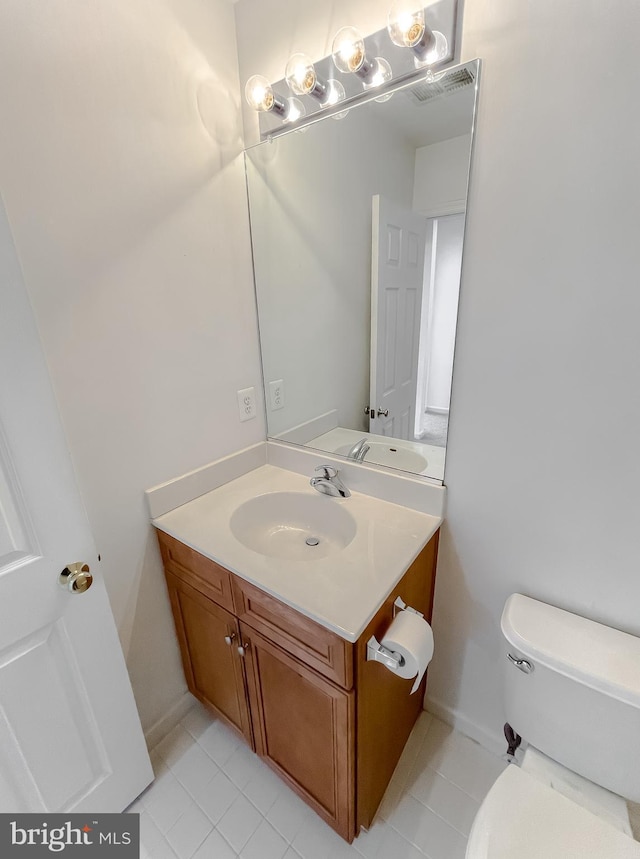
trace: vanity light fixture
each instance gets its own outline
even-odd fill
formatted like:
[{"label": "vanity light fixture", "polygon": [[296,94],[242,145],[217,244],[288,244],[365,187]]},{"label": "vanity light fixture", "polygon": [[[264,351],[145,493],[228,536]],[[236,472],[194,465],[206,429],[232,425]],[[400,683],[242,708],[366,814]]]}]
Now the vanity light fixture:
[{"label": "vanity light fixture", "polygon": [[301,102],[295,98],[283,99],[275,93],[269,81],[263,75],[253,75],[247,82],[245,89],[245,96],[248,103],[255,110],[261,112],[272,112],[280,116],[284,122],[294,122],[305,114],[305,109]]},{"label": "vanity light fixture", "polygon": [[400,0],[393,4],[388,14],[387,30],[392,41],[397,46],[410,48],[415,56],[415,63],[417,67],[430,66],[444,59],[448,53],[448,45],[446,37],[440,31],[433,31],[427,26],[425,18],[425,11],[420,2],[411,2],[411,0]]},{"label": "vanity light fixture", "polygon": [[326,81],[319,77],[311,59],[305,53],[295,53],[290,57],[285,70],[285,79],[292,92],[297,95],[309,95],[316,99],[322,107],[334,105],[345,99],[345,89],[339,81],[332,79]]},{"label": "vanity light fixture", "polygon": [[334,64],[339,71],[346,73],[352,73],[361,79],[365,89],[377,88],[392,79],[392,71],[388,62],[383,57],[367,58],[365,48],[364,39],[359,31],[352,27],[344,27],[337,32],[334,38],[332,46],[332,56]]}]

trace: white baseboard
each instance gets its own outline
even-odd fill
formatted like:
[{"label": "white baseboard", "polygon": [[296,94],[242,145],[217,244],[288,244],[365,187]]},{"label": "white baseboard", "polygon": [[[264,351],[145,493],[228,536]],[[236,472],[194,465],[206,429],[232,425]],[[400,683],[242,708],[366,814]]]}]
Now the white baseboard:
[{"label": "white baseboard", "polygon": [[500,756],[506,752],[506,741],[501,734],[489,731],[473,722],[456,710],[431,697],[427,694],[423,708],[451,726],[456,730],[478,743],[493,754]]},{"label": "white baseboard", "polygon": [[147,746],[150,751],[174,728],[196,703],[196,699],[187,691],[175,703],[164,716],[159,719],[152,727],[145,731],[145,738]]}]

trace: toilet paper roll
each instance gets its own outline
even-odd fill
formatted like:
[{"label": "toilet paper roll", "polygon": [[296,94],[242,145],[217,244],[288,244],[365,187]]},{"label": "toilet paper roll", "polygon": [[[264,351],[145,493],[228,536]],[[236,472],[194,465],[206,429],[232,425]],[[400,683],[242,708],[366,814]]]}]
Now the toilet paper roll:
[{"label": "toilet paper roll", "polygon": [[425,619],[417,613],[407,611],[399,611],[380,643],[384,647],[402,656],[404,661],[402,665],[389,669],[402,678],[417,677],[411,690],[411,695],[418,689],[425,672],[432,658],[434,650],[434,641],[432,629]]}]

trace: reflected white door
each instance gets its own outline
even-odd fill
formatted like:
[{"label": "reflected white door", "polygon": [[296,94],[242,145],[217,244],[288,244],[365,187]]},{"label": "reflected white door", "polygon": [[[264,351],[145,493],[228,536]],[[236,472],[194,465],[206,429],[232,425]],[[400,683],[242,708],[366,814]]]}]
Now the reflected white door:
[{"label": "reflected white door", "polygon": [[418,356],[426,235],[426,218],[381,196],[377,195],[373,197],[372,244],[372,285],[370,407],[376,410],[376,418],[370,420],[370,432],[404,439],[412,439],[415,420]]},{"label": "reflected white door", "polygon": [[[39,340],[6,217],[0,200],[0,499],[0,812],[114,812],[123,810],[154,778],[108,599],[98,568],[97,554],[79,495]],[[73,594],[60,586],[57,578],[66,565],[76,562],[88,563],[94,578],[87,592]]]}]

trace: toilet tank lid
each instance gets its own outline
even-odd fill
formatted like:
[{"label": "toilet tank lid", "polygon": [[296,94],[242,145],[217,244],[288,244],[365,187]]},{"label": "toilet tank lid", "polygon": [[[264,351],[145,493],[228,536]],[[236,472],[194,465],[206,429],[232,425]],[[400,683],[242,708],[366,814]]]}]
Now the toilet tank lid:
[{"label": "toilet tank lid", "polygon": [[502,616],[501,625],[503,634],[509,643],[521,654],[577,681],[640,708],[640,638],[604,625],[520,594],[513,594],[507,599]]}]

